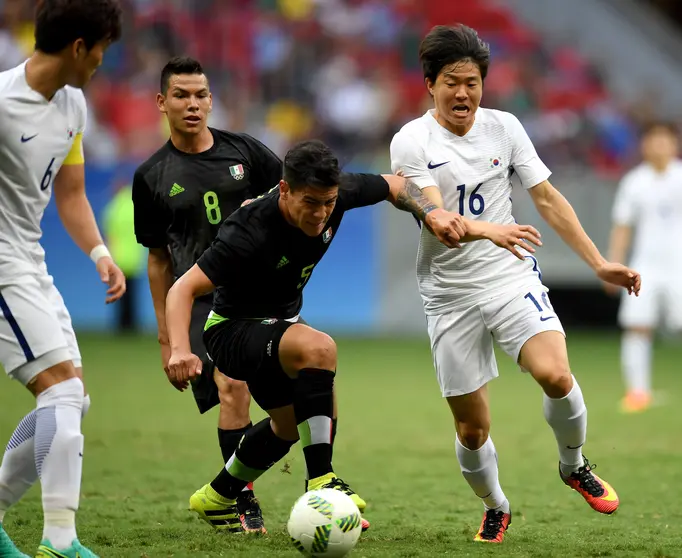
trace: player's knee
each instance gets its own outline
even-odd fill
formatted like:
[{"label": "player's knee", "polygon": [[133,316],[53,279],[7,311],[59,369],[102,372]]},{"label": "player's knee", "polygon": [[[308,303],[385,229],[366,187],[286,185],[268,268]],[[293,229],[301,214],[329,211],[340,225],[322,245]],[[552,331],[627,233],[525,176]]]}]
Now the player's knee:
[{"label": "player's knee", "polygon": [[82,413],[84,398],[84,387],[82,381],[75,376],[56,383],[39,393],[36,400],[38,409],[46,407],[61,406],[65,406],[77,408]]},{"label": "player's knee", "polygon": [[310,368],[316,368],[326,370],[335,370],[337,363],[337,348],[333,339],[328,335],[321,332],[316,332],[315,336],[301,349],[299,369]]},{"label": "player's knee", "polygon": [[568,394],[572,388],[573,382],[568,362],[564,359],[554,358],[549,357],[539,361],[531,372],[533,376],[548,396],[554,398],[561,398]]},{"label": "player's knee", "polygon": [[248,413],[250,402],[250,394],[246,382],[234,380],[219,373],[216,374],[223,377],[217,382],[219,399],[221,405],[228,406],[234,408],[246,408]]},{"label": "player's knee", "polygon": [[458,423],[458,434],[462,445],[471,450],[476,450],[483,446],[489,435],[489,425],[483,424],[462,423]]}]

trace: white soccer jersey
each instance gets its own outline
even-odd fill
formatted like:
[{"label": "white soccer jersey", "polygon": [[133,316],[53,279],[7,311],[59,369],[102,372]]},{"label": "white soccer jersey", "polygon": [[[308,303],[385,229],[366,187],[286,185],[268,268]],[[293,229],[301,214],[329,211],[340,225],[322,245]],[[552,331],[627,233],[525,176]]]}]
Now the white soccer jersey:
[{"label": "white soccer jersey", "polygon": [[632,266],[639,269],[655,272],[669,272],[682,269],[682,249],[679,244],[682,237],[682,161],[674,160],[663,173],[659,173],[649,164],[641,164],[625,175],[620,184],[613,209],[613,220],[616,225],[625,225],[633,227]]},{"label": "white soccer jersey", "polygon": [[[512,189],[511,177],[515,173],[525,189],[532,188],[547,179],[551,173],[538,156],[522,125],[513,114],[479,107],[472,129],[463,137],[453,134],[436,122],[431,110],[421,117],[408,123],[394,136],[390,149],[393,173],[401,170],[421,188],[438,185],[446,209],[458,212],[468,218],[503,224],[513,224],[511,193]],[[535,258],[531,256],[525,261],[520,261],[509,252],[488,241],[479,241],[465,244],[461,249],[448,249],[426,230],[422,229],[417,261],[417,277],[426,313],[433,314],[488,297],[496,292],[539,282],[539,272]]]},{"label": "white soccer jersey", "polygon": [[40,223],[45,209],[50,199],[53,181],[74,143],[74,139],[83,132],[86,120],[86,103],[82,91],[68,86],[60,89],[50,101],[29,87],[25,79],[25,62],[13,69],[0,73],[0,195],[2,199],[0,206],[0,282],[17,277],[36,269],[44,260],[44,252],[40,244],[41,232]]}]

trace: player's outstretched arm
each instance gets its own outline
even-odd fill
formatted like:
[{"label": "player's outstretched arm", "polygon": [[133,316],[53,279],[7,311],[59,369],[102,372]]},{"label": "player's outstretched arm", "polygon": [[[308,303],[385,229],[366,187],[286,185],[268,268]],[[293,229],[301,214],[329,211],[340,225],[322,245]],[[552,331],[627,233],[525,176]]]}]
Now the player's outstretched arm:
[{"label": "player's outstretched arm", "polygon": [[71,238],[95,263],[102,281],[108,285],[106,303],[111,303],[121,298],[126,291],[125,276],[114,262],[105,246],[91,207],[85,192],[85,176],[83,164],[63,165],[55,178],[54,185],[54,197],[60,219]]},{"label": "player's outstretched arm", "polygon": [[551,226],[568,246],[588,264],[602,281],[625,288],[631,294],[638,295],[641,285],[641,278],[639,273],[621,264],[607,261],[601,254],[584,230],[573,208],[563,195],[551,185],[549,181],[545,180],[529,190],[535,205],[543,219]]},{"label": "player's outstretched arm", "polygon": [[413,181],[397,175],[382,175],[389,185],[389,194],[387,200],[400,210],[412,213],[418,220],[422,222],[439,241],[450,248],[460,247],[459,241],[466,231],[462,218],[459,214],[445,210],[429,199]]},{"label": "player's outstretched arm", "polygon": [[[484,240],[489,240],[498,246],[508,250],[522,261],[525,257],[516,249],[519,245],[531,252],[535,251],[531,243],[541,247],[540,234],[533,226],[516,224],[508,225],[503,225],[461,217],[466,233],[460,237],[460,242],[470,242]],[[440,190],[436,185],[421,188],[421,193],[435,207],[442,208],[444,204]],[[401,178],[405,174],[400,170],[395,174]]]},{"label": "player's outstretched arm", "polygon": [[189,382],[201,374],[202,362],[200,358],[193,354],[192,355],[189,334],[192,306],[195,298],[212,292],[215,287],[198,265],[194,264],[189,270],[176,281],[169,291],[166,301],[166,322],[171,352],[167,372],[169,379],[174,386],[181,391],[185,389]]}]

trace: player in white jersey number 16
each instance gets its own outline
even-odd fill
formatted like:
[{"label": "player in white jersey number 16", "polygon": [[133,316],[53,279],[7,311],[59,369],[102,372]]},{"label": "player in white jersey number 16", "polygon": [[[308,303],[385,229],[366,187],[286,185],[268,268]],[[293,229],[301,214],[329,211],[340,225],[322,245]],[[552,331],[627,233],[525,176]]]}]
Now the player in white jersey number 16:
[{"label": "player in white jersey number 16", "polygon": [[486,383],[498,376],[493,339],[543,388],[545,417],[558,443],[560,480],[579,493],[594,510],[608,515],[617,509],[619,501],[614,489],[594,474],[581,449],[586,437],[587,413],[580,388],[570,370],[563,329],[542,284],[537,261],[526,241],[531,230],[521,230],[511,215],[512,173],[530,194],[542,218],[592,268],[598,278],[638,296],[641,284],[640,274],[620,264],[605,260],[583,229],[571,205],[548,181],[550,173],[538,156],[520,121],[510,113],[480,107],[491,51],[474,30],[465,26],[437,26],[422,40],[419,53],[426,87],[433,99],[433,109],[402,127],[391,143],[392,168],[413,181],[436,205],[461,212],[468,222],[496,224],[518,248],[513,259],[498,238],[486,237],[494,243],[466,241],[476,239],[464,236],[462,249],[444,250],[422,231],[418,256],[417,275],[426,315],[433,358],[442,394],[447,400],[456,424],[456,452],[464,478],[484,504],[484,516],[475,541],[501,543],[512,517],[510,505],[499,483],[497,457],[489,432],[491,421]]}]

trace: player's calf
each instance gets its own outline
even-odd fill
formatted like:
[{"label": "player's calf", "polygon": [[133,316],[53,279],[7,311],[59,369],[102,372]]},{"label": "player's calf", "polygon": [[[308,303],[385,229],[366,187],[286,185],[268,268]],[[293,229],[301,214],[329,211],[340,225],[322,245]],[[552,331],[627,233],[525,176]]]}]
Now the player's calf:
[{"label": "player's calf", "polygon": [[41,480],[45,527],[43,538],[58,550],[72,547],[77,541],[75,522],[75,513],[79,503],[83,449],[83,437],[81,433],[81,422],[84,394],[82,381],[75,376],[67,380],[56,383],[38,394],[37,399],[35,438],[35,461],[37,473]]},{"label": "player's calf", "polygon": [[[253,427],[247,432],[238,448],[212,482],[196,492],[190,499],[190,509],[198,513],[199,517],[216,528],[232,531],[252,531],[265,532],[261,511],[256,498],[240,501],[244,496],[244,488],[258,478],[274,464],[285,456],[296,440],[285,440],[276,435],[272,428],[270,418],[266,418]],[[293,422],[293,410],[289,409],[290,414]]]},{"label": "player's calf", "polygon": [[306,462],[309,490],[330,488],[342,491],[351,497],[362,513],[367,503],[361,498],[343,481],[334,474],[332,463],[332,441],[334,406],[334,382],[337,359],[336,345],[332,338],[307,326],[295,325],[288,329],[283,336],[280,343],[279,352],[282,367],[287,374],[296,380],[294,396],[294,409],[296,422]]}]

